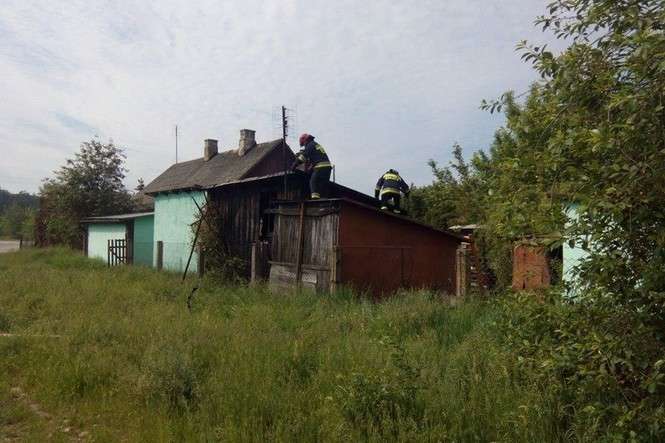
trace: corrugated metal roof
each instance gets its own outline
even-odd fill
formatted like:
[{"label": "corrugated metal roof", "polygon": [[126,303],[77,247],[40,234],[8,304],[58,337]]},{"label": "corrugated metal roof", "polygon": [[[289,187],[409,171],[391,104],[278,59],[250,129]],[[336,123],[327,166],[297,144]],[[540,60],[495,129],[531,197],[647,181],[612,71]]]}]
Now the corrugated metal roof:
[{"label": "corrugated metal roof", "polygon": [[81,220],[82,223],[105,223],[118,222],[130,220],[142,217],[154,215],[154,212],[144,212],[140,213],[122,214],[104,216],[88,217]]},{"label": "corrugated metal roof", "polygon": [[150,194],[185,189],[203,188],[207,189],[231,182],[240,180],[268,154],[282,145],[282,139],[258,144],[244,155],[240,157],[236,150],[229,150],[218,154],[206,161],[202,158],[175,164],[170,167],[145,187],[143,193]]}]

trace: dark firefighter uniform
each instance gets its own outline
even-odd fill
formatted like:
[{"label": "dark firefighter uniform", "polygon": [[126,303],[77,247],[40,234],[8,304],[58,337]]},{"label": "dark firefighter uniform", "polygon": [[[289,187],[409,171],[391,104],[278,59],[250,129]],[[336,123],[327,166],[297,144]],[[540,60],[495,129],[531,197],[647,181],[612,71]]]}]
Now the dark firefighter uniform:
[{"label": "dark firefighter uniform", "polygon": [[375,198],[380,199],[382,205],[381,209],[385,210],[390,209],[397,213],[400,213],[400,201],[402,192],[407,197],[409,193],[409,187],[396,170],[390,169],[383,175],[378,180],[375,191]]},{"label": "dark firefighter uniform", "polygon": [[328,156],[322,146],[314,141],[314,137],[308,134],[303,134],[300,139],[300,143],[303,147],[298,153],[293,168],[294,169],[300,164],[305,163],[309,164],[311,168],[310,185],[311,199],[317,199],[328,196],[328,187],[331,174],[332,166]]}]

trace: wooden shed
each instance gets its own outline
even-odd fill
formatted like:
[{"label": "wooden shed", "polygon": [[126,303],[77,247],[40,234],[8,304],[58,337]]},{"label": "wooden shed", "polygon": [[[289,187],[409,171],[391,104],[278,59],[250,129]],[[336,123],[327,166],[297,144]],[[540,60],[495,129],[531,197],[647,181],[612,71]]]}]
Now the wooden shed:
[{"label": "wooden shed", "polygon": [[452,294],[456,293],[456,252],[462,241],[462,237],[353,200],[343,198],[295,202],[279,202],[271,212],[275,215],[269,267],[269,281],[271,286],[276,288],[298,284],[322,292],[332,291],[339,285],[349,286],[380,297],[401,288],[429,288]]}]

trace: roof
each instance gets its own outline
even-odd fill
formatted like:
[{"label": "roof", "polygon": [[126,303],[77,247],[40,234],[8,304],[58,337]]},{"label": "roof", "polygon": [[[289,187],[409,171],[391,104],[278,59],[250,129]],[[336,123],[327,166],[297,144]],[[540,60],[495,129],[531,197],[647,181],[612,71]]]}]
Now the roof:
[{"label": "roof", "polygon": [[102,216],[88,217],[81,220],[82,223],[105,223],[122,222],[142,217],[150,216],[154,215],[154,212],[142,212],[140,213],[120,214],[114,215]]},{"label": "roof", "polygon": [[[340,184],[336,182],[330,182],[330,195],[343,194],[345,198],[369,205],[378,204],[378,200],[369,195]],[[220,185],[218,187],[223,188],[223,187],[259,181],[263,181],[277,178],[285,175],[292,176],[298,176],[308,179],[308,175],[301,171],[297,170],[293,171],[279,172],[262,176],[250,177],[238,180],[230,181]],[[340,198],[340,196],[335,196],[335,198]]]},{"label": "roof", "polygon": [[236,150],[230,150],[218,153],[209,160],[204,162],[203,157],[193,160],[174,164],[156,178],[144,188],[143,193],[152,194],[183,189],[194,189],[198,188],[209,189],[227,183],[243,179],[247,173],[271,152],[282,145],[282,139],[258,144],[248,151],[243,156],[239,156]]}]

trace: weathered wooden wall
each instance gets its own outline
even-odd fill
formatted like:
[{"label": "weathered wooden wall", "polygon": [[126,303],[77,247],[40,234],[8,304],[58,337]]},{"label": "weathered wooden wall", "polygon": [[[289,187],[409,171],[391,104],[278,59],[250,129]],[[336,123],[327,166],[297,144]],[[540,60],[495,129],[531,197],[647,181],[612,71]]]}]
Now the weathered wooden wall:
[{"label": "weathered wooden wall", "polygon": [[[302,179],[290,176],[285,189],[283,177],[276,177],[271,179],[261,180],[222,187],[211,191],[212,203],[218,205],[218,215],[221,219],[222,232],[220,234],[228,246],[232,254],[250,263],[252,244],[261,240],[261,223],[268,221],[261,216],[278,200],[300,200],[304,194]],[[251,266],[247,266],[248,271]]]},{"label": "weathered wooden wall", "polygon": [[337,242],[339,215],[339,201],[334,201],[305,202],[301,227],[301,212],[300,203],[282,203],[275,212],[275,232],[272,243],[270,282],[273,287],[280,287],[294,285],[298,280],[298,266],[300,262],[300,285],[319,291],[326,292],[330,290],[332,262],[331,252]]}]

